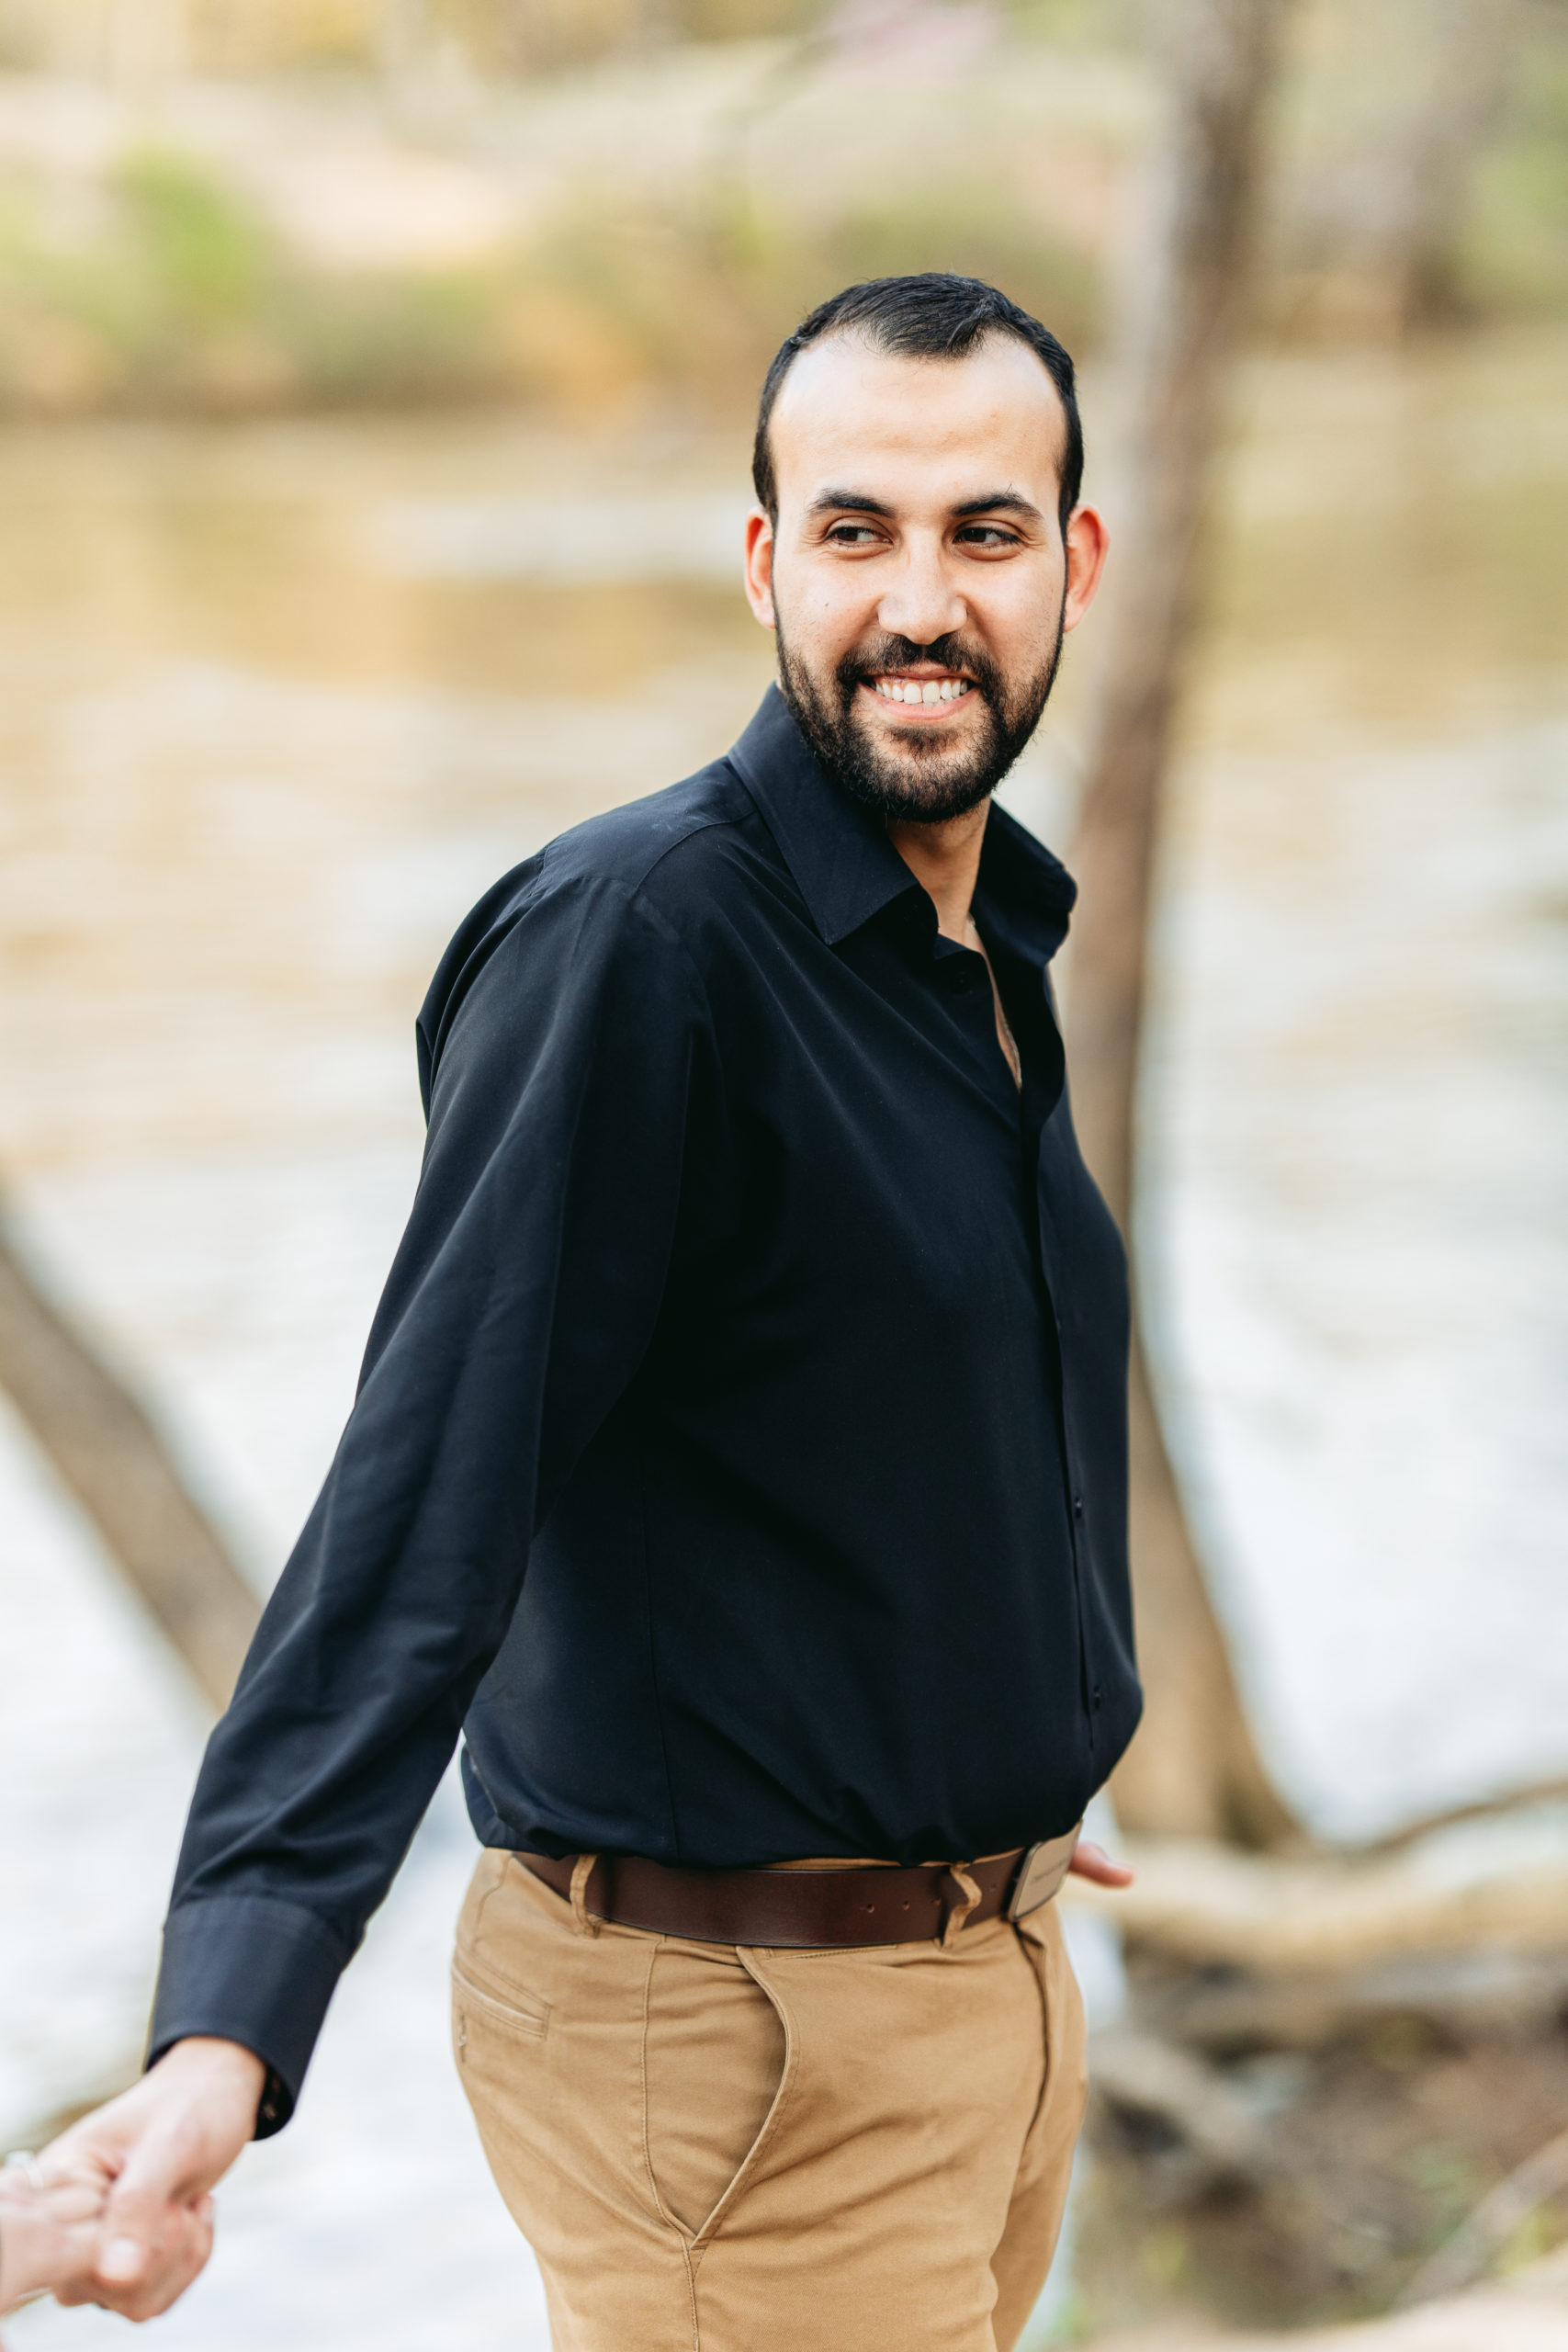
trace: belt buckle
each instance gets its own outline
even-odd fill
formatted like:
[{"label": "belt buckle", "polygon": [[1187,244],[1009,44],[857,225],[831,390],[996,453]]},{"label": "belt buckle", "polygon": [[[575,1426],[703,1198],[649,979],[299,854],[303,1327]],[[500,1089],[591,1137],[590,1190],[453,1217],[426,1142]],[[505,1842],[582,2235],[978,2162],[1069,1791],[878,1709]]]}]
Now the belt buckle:
[{"label": "belt buckle", "polygon": [[1037,1842],[1023,1852],[1005,1914],[1010,1921],[1017,1922],[1055,1896],[1067,1873],[1081,1829],[1081,1823],[1066,1833],[1055,1838]]}]

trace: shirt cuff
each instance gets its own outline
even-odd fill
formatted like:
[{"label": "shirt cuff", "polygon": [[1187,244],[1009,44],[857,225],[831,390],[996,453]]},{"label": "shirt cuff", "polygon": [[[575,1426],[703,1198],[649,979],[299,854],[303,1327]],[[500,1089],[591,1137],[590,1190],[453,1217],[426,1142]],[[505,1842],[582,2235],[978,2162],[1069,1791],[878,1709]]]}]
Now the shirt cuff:
[{"label": "shirt cuff", "polygon": [[205,2036],[231,2040],[252,2051],[268,2068],[268,2080],[259,2108],[255,2137],[264,2138],[281,2129],[291,2114],[337,1981],[352,1952],[321,1917],[288,1901],[256,1895],[213,1895],[190,1902],[173,1911],[165,1924],[148,2058],[150,2066],[181,2038]]}]

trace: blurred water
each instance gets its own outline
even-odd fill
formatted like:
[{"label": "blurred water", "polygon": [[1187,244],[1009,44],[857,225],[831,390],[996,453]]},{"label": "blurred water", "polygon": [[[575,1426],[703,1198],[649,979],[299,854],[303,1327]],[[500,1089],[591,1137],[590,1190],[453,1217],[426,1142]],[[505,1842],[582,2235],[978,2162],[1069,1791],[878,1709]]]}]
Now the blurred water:
[{"label": "blurred water", "polygon": [[[1266,1746],[1295,1799],[1325,1827],[1347,1831],[1568,1765],[1568,1584],[1556,1570],[1568,1476],[1559,1431],[1568,1391],[1562,1030],[1568,994],[1568,595],[1557,554],[1568,512],[1561,345],[1534,340],[1405,361],[1276,364],[1250,387],[1209,641],[1172,816],[1149,1086],[1151,1307],[1178,1439]],[[184,431],[96,427],[0,441],[0,1170],[41,1263],[147,1386],[260,1587],[274,1576],[328,1459],[418,1160],[411,1020],[447,932],[482,887],[565,823],[687,772],[735,736],[769,673],[724,547],[745,473],[741,439],[549,435],[489,419]],[[303,2352],[544,2343],[531,2270],[491,2192],[445,2049],[445,1951],[471,1849],[449,1787],[339,1999],[298,2124],[239,2168],[214,2267],[163,2333],[198,2352],[287,2340]],[[179,1820],[203,1731],[197,1705],[19,1430],[0,1437],[0,1785],[26,1794],[0,1813],[0,2121],[10,2133],[114,2074],[135,2049]],[[1080,662],[1010,797],[1059,847],[1069,818]],[[115,2322],[39,2311],[15,2324],[17,2343],[93,2342]]]}]

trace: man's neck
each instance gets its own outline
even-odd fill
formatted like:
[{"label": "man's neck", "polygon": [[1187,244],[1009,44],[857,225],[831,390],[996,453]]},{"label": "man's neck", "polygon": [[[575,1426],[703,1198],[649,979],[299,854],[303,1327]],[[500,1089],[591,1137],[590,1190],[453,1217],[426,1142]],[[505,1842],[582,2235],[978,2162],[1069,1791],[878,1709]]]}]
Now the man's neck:
[{"label": "man's neck", "polygon": [[890,820],[887,826],[889,840],[934,902],[940,933],[964,944],[990,804],[988,798],[961,816],[937,823],[912,823]]}]

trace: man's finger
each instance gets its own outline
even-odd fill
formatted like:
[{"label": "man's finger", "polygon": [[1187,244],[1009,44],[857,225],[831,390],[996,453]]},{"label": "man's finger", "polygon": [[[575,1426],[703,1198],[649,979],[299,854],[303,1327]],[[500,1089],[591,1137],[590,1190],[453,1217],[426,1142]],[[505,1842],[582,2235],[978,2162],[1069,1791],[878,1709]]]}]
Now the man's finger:
[{"label": "man's finger", "polygon": [[211,2198],[202,2198],[191,2207],[183,2210],[158,2249],[153,2267],[141,2284],[116,2301],[115,2307],[128,2318],[140,2322],[158,2316],[179,2298],[209,2260],[213,2238]]},{"label": "man's finger", "polygon": [[1135,1873],[1127,1866],[1116,1861],[1097,1844],[1080,1839],[1069,1866],[1071,1871],[1093,1883],[1111,1888],[1124,1888],[1134,1883]]},{"label": "man's finger", "polygon": [[114,2111],[111,2108],[84,2120],[52,2141],[38,2157],[39,2172],[51,2182],[74,2178],[94,2181],[106,2190],[124,2167],[126,2144],[114,2127]]},{"label": "man's finger", "polygon": [[121,2235],[110,2241],[100,2255],[96,2266],[96,2276],[106,2284],[118,2287],[130,2286],[139,2283],[151,2260],[152,2247],[137,2237]]},{"label": "man's finger", "polygon": [[201,2196],[189,2206],[170,2210],[157,2245],[152,2249],[141,2277],[123,2283],[105,2278],[102,2256],[97,2269],[57,2290],[57,2300],[73,2305],[89,2301],[138,2323],[159,2315],[179,2298],[209,2260],[213,2238],[213,2205],[210,2197]]},{"label": "man's finger", "polygon": [[98,2183],[106,2195],[103,2223],[90,2269],[70,2283],[61,2301],[96,2301],[133,2320],[153,2317],[175,2299],[206,2263],[213,2237],[210,2190],[252,2137],[265,2072],[263,2062],[243,2047],[219,2039],[194,2037],[178,2041],[133,2087],[62,2136],[43,2156],[46,2166]]},{"label": "man's finger", "polygon": [[106,2286],[122,2290],[151,2280],[162,2245],[172,2236],[183,2233],[186,2211],[203,2186],[197,2176],[200,2150],[195,2135],[176,2123],[171,2127],[152,2128],[134,2145],[108,2196],[97,2275]]},{"label": "man's finger", "polygon": [[154,2316],[175,2301],[208,2259],[212,2241],[212,2199],[204,2194],[188,2202],[166,2201],[134,2233],[111,2218],[96,2267],[97,2300],[132,2320]]}]

